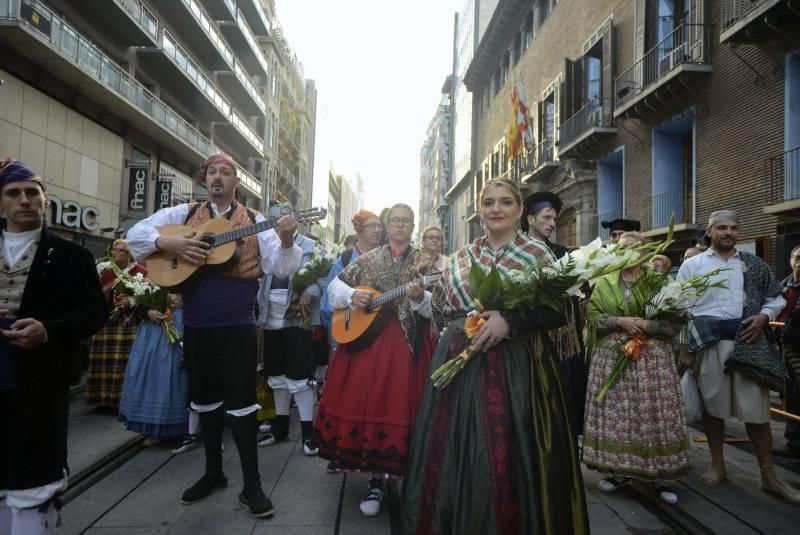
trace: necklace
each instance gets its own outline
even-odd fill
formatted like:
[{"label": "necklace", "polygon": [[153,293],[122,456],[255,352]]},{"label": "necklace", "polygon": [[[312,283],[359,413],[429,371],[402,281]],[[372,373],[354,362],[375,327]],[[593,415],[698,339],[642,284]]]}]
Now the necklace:
[{"label": "necklace", "polygon": [[623,293],[626,298],[630,297],[632,294],[632,287],[635,286],[635,285],[637,281],[627,281],[621,276],[620,275],[620,279],[623,286]]}]

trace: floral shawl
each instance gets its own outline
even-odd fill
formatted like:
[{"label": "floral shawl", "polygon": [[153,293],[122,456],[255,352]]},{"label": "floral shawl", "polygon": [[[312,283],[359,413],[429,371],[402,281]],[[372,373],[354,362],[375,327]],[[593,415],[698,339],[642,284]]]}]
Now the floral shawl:
[{"label": "floral shawl", "polygon": [[[398,257],[392,257],[390,245],[384,245],[361,255],[347,266],[339,275],[339,279],[352,287],[361,286],[368,286],[381,292],[385,292],[406,284],[419,277],[419,273],[417,269],[418,257],[418,251],[409,247],[405,255]],[[389,308],[395,312],[401,324],[407,341],[412,350],[416,332],[415,317],[407,295],[385,305],[383,309]]]},{"label": "floral shawl", "polygon": [[525,234],[518,232],[514,239],[497,253],[489,247],[485,236],[468,245],[449,258],[443,276],[435,286],[433,292],[433,303],[434,315],[440,329],[444,322],[443,317],[446,310],[453,312],[467,312],[475,309],[475,302],[469,287],[469,273],[473,263],[479,264],[487,274],[495,264],[503,277],[511,270],[520,270],[533,264],[546,257],[547,252]]}]

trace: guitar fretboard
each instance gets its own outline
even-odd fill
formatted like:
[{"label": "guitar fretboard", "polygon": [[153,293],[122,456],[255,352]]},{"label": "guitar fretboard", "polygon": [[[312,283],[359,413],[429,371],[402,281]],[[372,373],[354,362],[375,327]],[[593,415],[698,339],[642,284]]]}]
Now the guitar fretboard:
[{"label": "guitar fretboard", "polygon": [[[371,299],[368,306],[368,310],[372,310],[376,308],[384,305],[404,295],[407,284],[400,286]],[[413,280],[409,283],[420,284],[425,285],[439,277],[435,275],[423,276]]]},{"label": "guitar fretboard", "polygon": [[277,218],[269,218],[264,221],[250,226],[237,229],[215,235],[214,239],[215,245],[221,245],[229,242],[238,240],[248,236],[272,229],[277,226]]}]

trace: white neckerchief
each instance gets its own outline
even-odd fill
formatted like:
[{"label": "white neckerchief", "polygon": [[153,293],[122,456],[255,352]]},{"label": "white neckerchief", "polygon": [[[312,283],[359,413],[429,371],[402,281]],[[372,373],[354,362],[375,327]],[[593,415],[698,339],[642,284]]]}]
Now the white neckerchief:
[{"label": "white neckerchief", "polygon": [[14,267],[19,261],[26,251],[30,248],[31,244],[39,238],[42,228],[39,228],[29,231],[14,233],[7,230],[3,230],[3,253],[5,262],[8,267]]}]

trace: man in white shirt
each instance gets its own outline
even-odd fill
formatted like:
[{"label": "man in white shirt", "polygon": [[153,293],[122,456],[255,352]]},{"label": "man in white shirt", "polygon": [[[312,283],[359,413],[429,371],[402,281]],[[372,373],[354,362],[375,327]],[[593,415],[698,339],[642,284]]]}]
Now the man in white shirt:
[{"label": "man in white shirt", "polygon": [[761,484],[764,491],[792,503],[800,503],[800,493],[776,476],[773,464],[769,395],[769,388],[779,388],[786,374],[785,369],[772,343],[766,339],[765,328],[780,312],[785,304],[780,287],[768,265],[757,256],[736,250],[739,222],[735,211],[721,210],[710,215],[707,232],[712,244],[708,250],[685,261],[678,272],[678,281],[720,269],[725,269],[713,279],[726,281],[728,289],[712,288],[699,298],[691,311],[693,320],[690,330],[690,350],[697,353],[698,384],[705,404],[704,423],[713,463],[701,478],[706,485],[715,486],[727,477],[723,454],[725,419],[735,417],[745,422],[748,435],[754,446],[761,470]]},{"label": "man in white shirt", "polygon": [[[186,505],[197,502],[227,485],[227,479],[223,473],[221,447],[226,412],[230,417],[230,425],[239,455],[245,485],[238,499],[256,517],[272,517],[274,507],[261,488],[257,455],[256,384],[257,334],[255,324],[255,305],[259,279],[265,273],[284,278],[299,268],[302,252],[292,240],[297,224],[291,216],[283,216],[275,229],[248,236],[238,241],[240,252],[238,263],[221,271],[200,272],[196,283],[182,292],[184,315],[184,354],[188,369],[191,407],[200,414],[206,463],[204,476],[182,494],[181,502]],[[226,218],[234,229],[242,229],[265,220],[262,215],[235,201],[235,191],[239,184],[236,165],[228,155],[221,153],[208,158],[201,167],[199,177],[204,181],[209,193],[209,200],[203,203],[185,204],[163,209],[133,226],[127,234],[129,247],[136,258],[145,259],[157,250],[166,251],[191,264],[202,265],[210,253],[208,245],[194,236],[160,236],[158,229],[167,224],[181,224],[196,228],[215,218]]]}]

